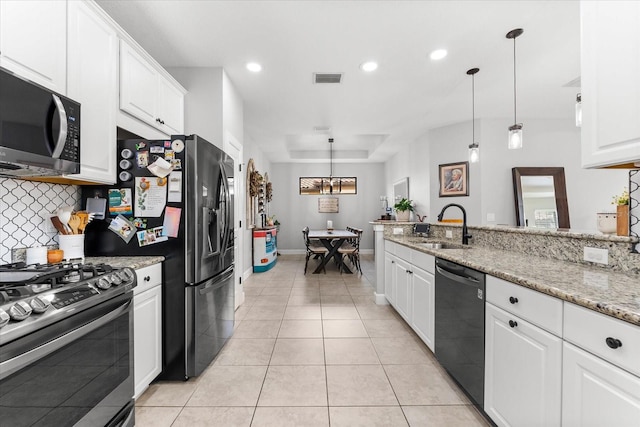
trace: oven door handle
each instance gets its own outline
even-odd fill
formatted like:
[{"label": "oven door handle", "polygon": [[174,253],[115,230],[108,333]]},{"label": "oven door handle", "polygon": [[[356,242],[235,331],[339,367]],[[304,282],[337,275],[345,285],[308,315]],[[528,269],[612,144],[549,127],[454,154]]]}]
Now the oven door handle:
[{"label": "oven door handle", "polygon": [[64,335],[6,361],[0,363],[0,381],[21,369],[56,351],[87,334],[94,331],[115,319],[127,311],[132,301],[128,301],[105,315]]}]

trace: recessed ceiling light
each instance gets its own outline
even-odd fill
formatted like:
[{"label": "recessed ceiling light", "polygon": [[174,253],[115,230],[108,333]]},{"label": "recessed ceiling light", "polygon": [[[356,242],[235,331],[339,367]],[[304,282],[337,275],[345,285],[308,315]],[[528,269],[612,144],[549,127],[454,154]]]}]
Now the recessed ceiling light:
[{"label": "recessed ceiling light", "polygon": [[366,72],[371,72],[377,69],[378,68],[378,64],[376,62],[372,61],[369,61],[362,63],[360,66],[361,69]]},{"label": "recessed ceiling light", "polygon": [[262,70],[262,66],[258,63],[254,62],[250,62],[246,64],[246,67],[249,71],[254,72],[259,72]]},{"label": "recessed ceiling light", "polygon": [[433,60],[438,60],[442,59],[447,56],[447,50],[443,49],[438,49],[431,52],[430,57]]}]

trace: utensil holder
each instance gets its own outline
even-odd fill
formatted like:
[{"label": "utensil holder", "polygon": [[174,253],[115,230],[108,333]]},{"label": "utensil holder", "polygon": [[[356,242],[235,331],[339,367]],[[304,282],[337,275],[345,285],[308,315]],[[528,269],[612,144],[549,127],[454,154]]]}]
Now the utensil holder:
[{"label": "utensil holder", "polygon": [[81,258],[84,262],[84,240],[85,234],[71,234],[69,235],[58,235],[59,244],[59,248],[64,251],[64,259],[68,260]]}]

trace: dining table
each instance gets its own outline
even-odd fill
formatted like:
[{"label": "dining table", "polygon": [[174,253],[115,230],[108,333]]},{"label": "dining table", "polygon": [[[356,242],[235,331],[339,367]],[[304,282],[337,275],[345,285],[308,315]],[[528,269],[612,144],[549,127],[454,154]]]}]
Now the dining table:
[{"label": "dining table", "polygon": [[341,245],[348,239],[356,238],[358,235],[345,229],[335,229],[331,230],[325,229],[323,230],[309,230],[308,236],[309,240],[318,240],[328,251],[327,255],[321,261],[313,272],[313,274],[319,274],[330,260],[334,258],[339,268],[347,274],[352,274],[352,272],[346,264],[342,262],[342,257],[338,251]]}]

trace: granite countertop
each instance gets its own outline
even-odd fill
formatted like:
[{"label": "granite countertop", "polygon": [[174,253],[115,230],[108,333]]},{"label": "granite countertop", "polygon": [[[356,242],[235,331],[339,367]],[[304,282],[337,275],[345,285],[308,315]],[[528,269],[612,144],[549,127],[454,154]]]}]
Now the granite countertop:
[{"label": "granite countertop", "polygon": [[108,257],[85,257],[85,263],[104,263],[116,268],[120,268],[129,267],[134,269],[138,269],[162,262],[166,259],[162,256],[112,256]]},{"label": "granite countertop", "polygon": [[476,269],[497,277],[585,307],[636,325],[640,326],[640,275],[615,271],[591,266],[484,247],[473,246],[463,249],[428,249],[418,244],[426,239],[409,236],[387,237],[386,239],[414,249]]}]

